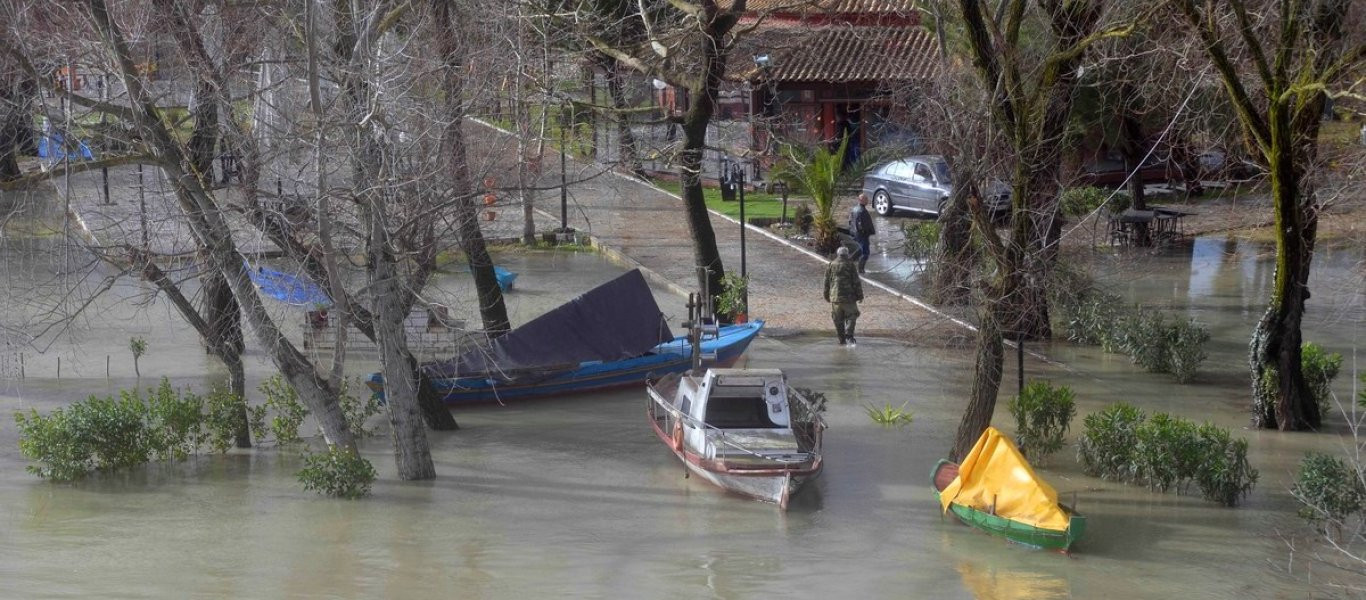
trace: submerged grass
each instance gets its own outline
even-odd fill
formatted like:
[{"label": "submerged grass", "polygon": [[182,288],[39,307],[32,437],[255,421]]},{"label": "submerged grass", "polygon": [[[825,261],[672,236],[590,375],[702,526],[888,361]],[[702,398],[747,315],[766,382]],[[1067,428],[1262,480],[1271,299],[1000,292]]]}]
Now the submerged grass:
[{"label": "submerged grass", "polygon": [[904,427],[912,423],[913,417],[912,412],[905,407],[909,402],[905,402],[899,407],[894,407],[889,402],[880,407],[870,404],[864,406],[865,412],[874,422],[884,426],[893,427]]}]

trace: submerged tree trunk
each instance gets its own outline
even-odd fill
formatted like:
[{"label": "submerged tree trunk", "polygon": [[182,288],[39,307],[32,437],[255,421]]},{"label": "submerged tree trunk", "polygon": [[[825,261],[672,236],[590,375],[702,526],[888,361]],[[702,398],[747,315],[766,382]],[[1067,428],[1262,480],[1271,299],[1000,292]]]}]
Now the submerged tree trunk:
[{"label": "submerged tree trunk", "polygon": [[[1292,120],[1274,103],[1270,112],[1272,147],[1268,153],[1277,249],[1277,262],[1268,307],[1253,333],[1249,358],[1254,398],[1254,427],[1287,430],[1318,429],[1322,418],[1317,401],[1306,382],[1301,364],[1302,342],[1301,324],[1309,294],[1308,282],[1316,237],[1318,209],[1314,187],[1304,180],[1299,166],[1312,162],[1312,149],[1292,147]],[[1317,133],[1317,121],[1311,127]]]},{"label": "submerged tree trunk", "polygon": [[1004,357],[1002,332],[997,321],[997,307],[988,305],[983,312],[982,322],[979,326],[975,371],[969,401],[958,426],[950,460],[961,461],[971,449],[983,432],[990,424],[993,417],[1002,378],[1002,370]]},{"label": "submerged tree trunk", "polygon": [[405,291],[400,289],[394,256],[390,250],[387,232],[385,199],[372,191],[368,208],[369,234],[369,278],[373,293],[375,333],[380,351],[386,400],[393,438],[398,476],[404,480],[432,479],[436,476],[418,402],[413,370],[408,362],[406,333],[403,323],[406,313]]},{"label": "submerged tree trunk", "polygon": [[463,130],[467,99],[464,88],[465,66],[460,34],[453,19],[451,3],[445,0],[432,0],[436,29],[436,45],[442,72],[438,74],[444,98],[443,117],[447,119],[442,136],[441,152],[447,161],[460,244],[468,259],[478,296],[479,309],[484,330],[489,337],[499,337],[511,329],[501,289],[498,284],[486,243],[477,220],[478,213],[475,201],[475,192],[469,169],[466,142]]},{"label": "submerged tree trunk", "polygon": [[[241,326],[241,309],[225,278],[209,264],[205,251],[197,254],[202,301],[202,314],[209,331],[204,341],[211,351],[222,361],[229,372],[230,392],[242,400],[235,430],[235,445],[239,448],[251,448],[246,405],[244,364],[242,357],[244,342]],[[193,131],[187,144],[189,168],[199,179],[202,187],[212,190],[214,178],[213,165],[219,141],[219,119],[220,107],[218,90],[212,80],[202,79],[196,82],[192,103]],[[183,44],[188,42],[190,36],[182,35],[177,38]],[[179,24],[185,28],[192,27],[191,23],[187,21]]]}]

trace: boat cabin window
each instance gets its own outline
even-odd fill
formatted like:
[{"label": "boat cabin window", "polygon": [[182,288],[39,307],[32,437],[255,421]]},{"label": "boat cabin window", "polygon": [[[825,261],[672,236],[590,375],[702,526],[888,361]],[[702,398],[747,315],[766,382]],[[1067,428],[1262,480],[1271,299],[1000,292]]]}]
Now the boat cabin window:
[{"label": "boat cabin window", "polygon": [[783,427],[770,420],[770,406],[763,394],[764,390],[761,386],[729,387],[722,386],[714,389],[707,402],[705,420],[708,425],[721,429],[761,429]]}]

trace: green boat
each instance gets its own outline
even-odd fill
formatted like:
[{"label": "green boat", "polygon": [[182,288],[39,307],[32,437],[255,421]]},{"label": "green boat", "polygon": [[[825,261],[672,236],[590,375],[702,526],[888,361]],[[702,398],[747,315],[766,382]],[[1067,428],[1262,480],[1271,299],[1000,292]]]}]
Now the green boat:
[{"label": "green boat", "polygon": [[[1076,513],[1070,506],[1059,503],[1059,507],[1068,515],[1068,526],[1061,530],[1038,527],[995,514],[988,510],[981,510],[956,503],[949,503],[949,509],[962,523],[1026,546],[1065,552],[1084,534],[1086,527],[1086,517]],[[958,465],[948,460],[939,460],[933,472],[934,493],[936,501],[940,501],[940,494],[958,475]]]}]

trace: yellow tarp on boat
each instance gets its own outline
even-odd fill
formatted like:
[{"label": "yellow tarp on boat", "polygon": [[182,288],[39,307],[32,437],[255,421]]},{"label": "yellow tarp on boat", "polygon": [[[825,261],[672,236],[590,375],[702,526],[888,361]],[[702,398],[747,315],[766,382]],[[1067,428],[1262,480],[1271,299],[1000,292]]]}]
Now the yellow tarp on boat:
[{"label": "yellow tarp on boat", "polygon": [[944,511],[948,510],[951,503],[987,512],[994,506],[996,515],[1033,526],[1060,531],[1068,529],[1069,517],[1058,504],[1056,492],[1051,486],[1039,479],[1011,440],[993,427],[988,427],[959,466],[959,476],[941,492],[940,499]]}]

